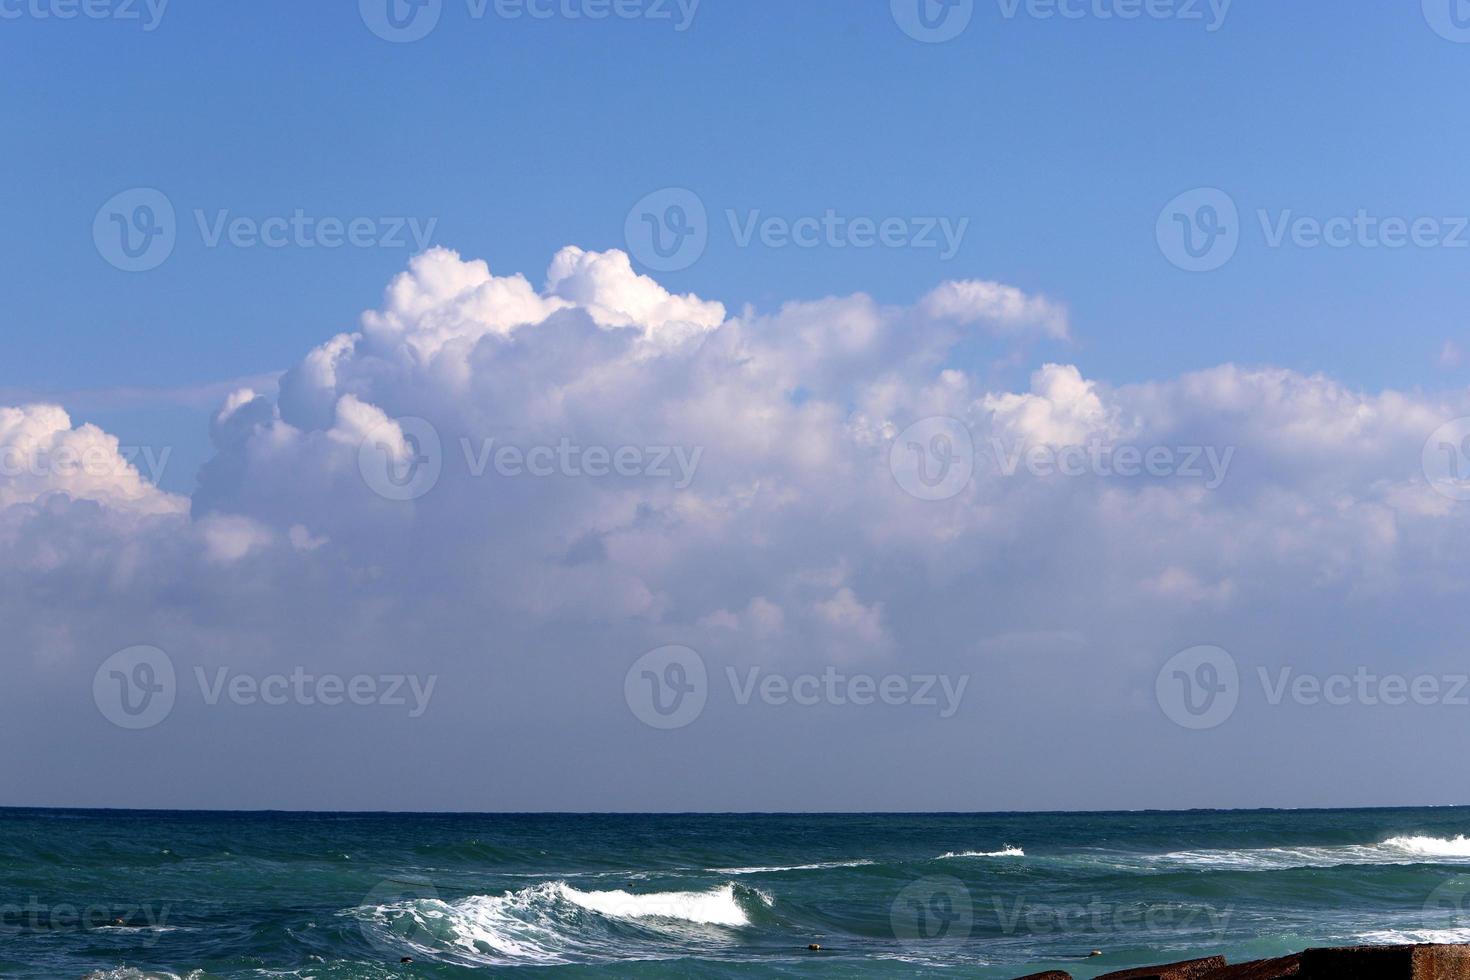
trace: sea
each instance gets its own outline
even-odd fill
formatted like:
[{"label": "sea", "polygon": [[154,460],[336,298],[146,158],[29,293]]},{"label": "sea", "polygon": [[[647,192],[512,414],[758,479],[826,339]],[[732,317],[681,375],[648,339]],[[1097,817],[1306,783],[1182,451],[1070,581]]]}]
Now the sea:
[{"label": "sea", "polygon": [[544,978],[665,977],[1011,977],[1055,968],[1085,979],[1113,970],[1219,952],[1238,962],[1318,945],[1470,941],[1470,808],[1423,809],[970,814],[652,815],[531,815],[187,812],[0,809],[0,978],[464,978],[518,974]]}]

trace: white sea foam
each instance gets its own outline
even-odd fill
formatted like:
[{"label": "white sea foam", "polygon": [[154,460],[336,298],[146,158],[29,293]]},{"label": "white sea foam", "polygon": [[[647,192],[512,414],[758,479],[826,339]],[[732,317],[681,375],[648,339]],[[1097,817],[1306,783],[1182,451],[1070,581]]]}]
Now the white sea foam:
[{"label": "white sea foam", "polygon": [[1470,863],[1470,840],[1462,835],[1451,838],[1439,838],[1427,836],[1398,836],[1389,838],[1377,844],[1179,851],[1145,859],[1147,863],[1234,870],[1262,870],[1353,865],[1395,865],[1419,863]]},{"label": "white sea foam", "polygon": [[587,924],[580,916],[594,915],[605,919],[637,922],[642,928],[688,935],[690,930],[748,925],[751,919],[741,898],[770,906],[774,899],[762,890],[738,889],[732,882],[708,891],[655,892],[639,894],[619,890],[591,891],[577,889],[563,881],[553,881],[499,895],[472,896],[451,902],[422,899],[350,910],[371,931],[375,941],[411,949],[426,958],[485,965],[556,964],[626,957],[630,952],[622,941]]},{"label": "white sea foam", "polygon": [[711,869],[717,873],[735,875],[814,870],[825,870],[848,867],[860,867],[874,865],[876,861],[865,859],[849,861],[816,863],[790,866],[763,866]]},{"label": "white sea foam", "polygon": [[975,851],[949,852],[939,855],[937,859],[978,858],[1013,857],[1026,857],[1023,848],[1006,845],[1001,850],[993,851]]},{"label": "white sea foam", "polygon": [[1463,835],[1459,835],[1453,838],[1439,838],[1424,836],[1407,836],[1390,838],[1383,843],[1384,847],[1394,849],[1410,855],[1430,857],[1455,857],[1470,858],[1470,839]]},{"label": "white sea foam", "polygon": [[655,918],[679,920],[696,923],[729,926],[749,925],[748,915],[736,899],[733,885],[728,884],[709,892],[660,892],[644,894],[634,894],[624,891],[583,891],[558,883],[561,897],[591,911],[618,918]]},{"label": "white sea foam", "polygon": [[1354,937],[1355,941],[1370,945],[1448,944],[1461,944],[1470,943],[1470,928],[1449,928],[1445,929],[1401,929],[1379,930],[1361,933]]}]

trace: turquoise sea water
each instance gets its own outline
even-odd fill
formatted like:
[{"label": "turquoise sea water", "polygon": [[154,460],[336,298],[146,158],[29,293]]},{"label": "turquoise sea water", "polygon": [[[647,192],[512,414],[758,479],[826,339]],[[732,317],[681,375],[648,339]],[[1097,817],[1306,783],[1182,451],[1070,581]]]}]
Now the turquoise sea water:
[{"label": "turquoise sea water", "polygon": [[547,977],[935,976],[1005,978],[1045,968],[1066,968],[1079,977],[1209,951],[1244,959],[1336,942],[1469,941],[1470,808],[1398,810],[970,815],[626,816],[265,814],[0,809],[0,977],[470,977],[518,972]]}]

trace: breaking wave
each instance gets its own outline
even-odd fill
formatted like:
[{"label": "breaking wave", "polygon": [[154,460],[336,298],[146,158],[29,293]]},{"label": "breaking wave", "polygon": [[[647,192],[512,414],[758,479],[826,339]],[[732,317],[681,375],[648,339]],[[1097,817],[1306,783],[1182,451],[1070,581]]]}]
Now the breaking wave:
[{"label": "breaking wave", "polygon": [[1395,865],[1425,863],[1454,863],[1470,862],[1470,838],[1461,835],[1451,838],[1439,838],[1427,836],[1394,836],[1376,844],[1360,845],[1281,847],[1225,850],[1196,850],[1175,852],[1148,859],[1155,863],[1227,870],[1268,870],[1355,865]]},{"label": "breaking wave", "polygon": [[826,862],[799,865],[742,867],[713,869],[716,873],[734,875],[787,872],[792,871],[827,870],[839,868],[865,867],[875,865],[876,861],[865,859],[848,861]]},{"label": "breaking wave", "polygon": [[357,908],[345,913],[359,919],[369,940],[376,945],[407,950],[427,959],[475,965],[555,964],[603,962],[613,959],[654,959],[683,954],[690,946],[712,950],[737,943],[736,932],[774,904],[768,893],[731,883],[707,891],[674,891],[637,894],[621,890],[585,891],[558,880],[498,895],[478,895],[452,901],[421,899]]},{"label": "breaking wave", "polygon": [[1023,848],[1008,845],[997,851],[979,851],[947,852],[938,856],[937,860],[964,858],[1022,857],[1026,857]]}]

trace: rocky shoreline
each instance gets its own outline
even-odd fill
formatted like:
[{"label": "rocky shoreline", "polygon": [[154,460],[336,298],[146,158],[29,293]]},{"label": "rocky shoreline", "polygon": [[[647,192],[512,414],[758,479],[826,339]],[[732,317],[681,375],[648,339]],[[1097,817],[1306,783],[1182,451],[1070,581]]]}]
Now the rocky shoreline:
[{"label": "rocky shoreline", "polygon": [[[1470,980],[1470,945],[1420,945],[1319,948],[1279,958],[1229,965],[1223,956],[1214,956],[1165,965],[1127,969],[1098,976],[1095,980],[1277,980],[1282,977],[1303,980]],[[1072,975],[1062,970],[1027,975],[1017,980],[1073,980]]]}]

